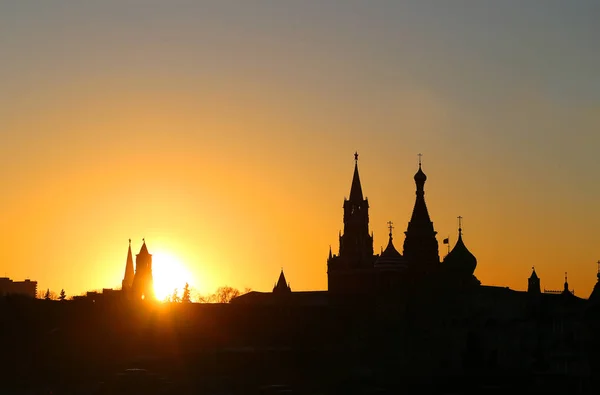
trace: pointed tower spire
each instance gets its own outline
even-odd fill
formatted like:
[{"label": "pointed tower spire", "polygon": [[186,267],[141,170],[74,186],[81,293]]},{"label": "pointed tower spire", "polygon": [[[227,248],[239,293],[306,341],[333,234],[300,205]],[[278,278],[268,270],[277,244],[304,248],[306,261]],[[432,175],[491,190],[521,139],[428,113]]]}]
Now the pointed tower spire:
[{"label": "pointed tower spire", "polygon": [[368,211],[369,207],[368,200],[363,198],[363,194],[358,169],[358,154],[356,151],[354,155],[355,164],[349,199],[344,201],[344,229],[343,234],[340,239],[340,256],[344,259],[348,258],[356,263],[370,259],[369,264],[372,265],[373,249],[373,239],[369,232],[369,218]]},{"label": "pointed tower spire", "polygon": [[440,263],[438,242],[436,238],[437,232],[434,230],[433,223],[430,218],[424,197],[424,187],[427,177],[423,171],[421,158],[423,154],[418,154],[418,170],[414,177],[416,188],[416,199],[411,218],[405,233],[406,237],[404,243],[404,257],[413,265],[417,265],[424,268],[438,264]]},{"label": "pointed tower spire", "polygon": [[352,183],[349,198],[350,201],[357,202],[362,202],[363,198],[362,188],[359,175],[358,166],[358,154],[356,151],[354,155],[355,161],[355,165]]},{"label": "pointed tower spire", "polygon": [[131,239],[129,239],[129,244],[127,256],[126,261],[126,265],[124,277],[122,281],[122,290],[127,291],[131,288],[134,280],[134,267],[132,254],[131,247]]},{"label": "pointed tower spire", "polygon": [[527,292],[530,293],[540,294],[541,293],[540,280],[535,270],[535,267],[532,267],[532,273],[529,279],[528,280],[528,288]]},{"label": "pointed tower spire", "polygon": [[273,293],[290,293],[291,289],[289,285],[286,280],[283,270],[281,267],[281,271],[278,280],[273,289]]}]

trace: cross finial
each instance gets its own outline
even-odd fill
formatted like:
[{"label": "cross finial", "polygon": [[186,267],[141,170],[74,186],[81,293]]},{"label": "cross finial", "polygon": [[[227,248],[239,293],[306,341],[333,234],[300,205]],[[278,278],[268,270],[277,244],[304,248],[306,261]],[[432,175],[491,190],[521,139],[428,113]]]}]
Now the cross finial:
[{"label": "cross finial", "polygon": [[535,271],[535,267],[533,266],[532,265],[532,270]]},{"label": "cross finial", "polygon": [[129,242],[129,245],[131,245],[131,239],[129,237],[129,241],[128,239]]},{"label": "cross finial", "polygon": [[394,227],[393,224],[392,220],[387,222],[389,231],[389,236],[392,237],[392,231]]},{"label": "cross finial", "polygon": [[421,159],[422,155],[420,152],[418,155],[418,162],[420,168],[421,166]]},{"label": "cross finial", "polygon": [[145,238],[141,239],[143,240],[143,243],[145,243]]},{"label": "cross finial", "polygon": [[359,161],[358,160],[358,156],[359,156],[357,152],[358,151],[355,151],[354,156],[355,162]]},{"label": "cross finial", "polygon": [[463,231],[462,230],[462,219],[463,217],[461,216],[456,217],[458,218],[459,232]]},{"label": "cross finial", "polygon": [[565,284],[567,281],[567,272],[565,272]]}]

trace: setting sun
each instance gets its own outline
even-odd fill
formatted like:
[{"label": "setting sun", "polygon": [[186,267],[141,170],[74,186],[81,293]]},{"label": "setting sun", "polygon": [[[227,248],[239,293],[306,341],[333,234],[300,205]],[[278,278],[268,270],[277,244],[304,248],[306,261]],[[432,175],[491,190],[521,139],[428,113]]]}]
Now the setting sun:
[{"label": "setting sun", "polygon": [[179,259],[170,254],[162,252],[158,252],[153,255],[153,278],[155,294],[158,300],[165,300],[168,296],[172,295],[175,289],[179,290],[177,295],[181,296],[182,291],[186,283],[193,288],[193,283],[191,275]]}]

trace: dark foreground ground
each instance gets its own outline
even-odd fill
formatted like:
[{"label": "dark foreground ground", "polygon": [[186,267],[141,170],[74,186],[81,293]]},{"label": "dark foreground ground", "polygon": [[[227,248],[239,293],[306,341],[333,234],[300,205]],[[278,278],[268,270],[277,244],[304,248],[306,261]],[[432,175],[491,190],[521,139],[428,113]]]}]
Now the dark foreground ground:
[{"label": "dark foreground ground", "polygon": [[[596,393],[593,372],[583,377],[511,369],[510,363],[487,370],[476,349],[469,358],[468,347],[461,358],[470,361],[467,367],[458,371],[435,364],[414,365],[410,358],[434,349],[430,339],[417,344],[417,333],[404,325],[381,330],[383,324],[364,312],[313,308],[309,309],[252,308],[245,306],[135,306],[123,304],[99,305],[37,301],[10,300],[0,303],[0,394],[177,394],[441,394],[504,394],[510,391],[519,393],[570,394]],[[398,344],[410,345],[412,355],[407,355]]]}]

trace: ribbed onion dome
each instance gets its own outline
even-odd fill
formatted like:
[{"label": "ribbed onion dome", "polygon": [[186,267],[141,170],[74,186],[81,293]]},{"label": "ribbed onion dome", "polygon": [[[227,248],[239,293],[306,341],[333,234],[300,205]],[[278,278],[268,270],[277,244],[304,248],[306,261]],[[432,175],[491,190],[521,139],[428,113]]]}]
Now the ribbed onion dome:
[{"label": "ribbed onion dome", "polygon": [[375,267],[392,267],[400,269],[408,267],[405,258],[394,248],[392,234],[390,233],[389,237],[389,241],[387,246],[375,263]]},{"label": "ribbed onion dome", "polygon": [[467,275],[472,275],[476,267],[477,263],[476,257],[468,250],[463,241],[461,229],[459,229],[459,236],[456,244],[450,253],[446,257],[444,260],[444,264],[450,269]]}]

